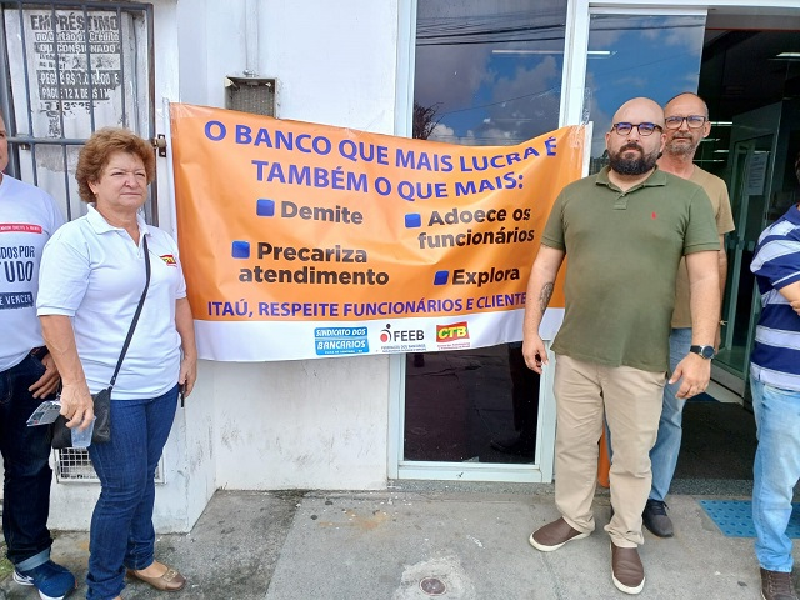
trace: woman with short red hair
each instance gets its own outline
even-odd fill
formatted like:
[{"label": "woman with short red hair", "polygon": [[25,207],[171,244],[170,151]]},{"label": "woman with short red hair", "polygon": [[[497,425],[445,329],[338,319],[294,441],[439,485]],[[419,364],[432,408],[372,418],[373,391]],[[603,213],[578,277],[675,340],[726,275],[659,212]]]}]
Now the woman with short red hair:
[{"label": "woman with short red hair", "polygon": [[43,253],[37,309],[46,343],[62,375],[61,410],[70,427],[89,428],[94,421],[92,395],[111,386],[110,441],[89,445],[89,454],[101,483],[101,493],[92,516],[89,567],[86,580],[88,600],[120,600],[126,572],[162,591],[180,590],[186,585],[183,575],[154,559],[155,534],[152,521],[155,492],[154,473],[173,422],[180,388],[189,395],[196,379],[196,353],[192,319],[175,241],[166,233],[146,223],[140,210],[147,199],[147,186],[155,177],[155,157],[149,144],[126,129],[108,128],[95,132],[80,153],[76,174],[81,198],[89,204],[88,214],[63,226],[49,241]]}]

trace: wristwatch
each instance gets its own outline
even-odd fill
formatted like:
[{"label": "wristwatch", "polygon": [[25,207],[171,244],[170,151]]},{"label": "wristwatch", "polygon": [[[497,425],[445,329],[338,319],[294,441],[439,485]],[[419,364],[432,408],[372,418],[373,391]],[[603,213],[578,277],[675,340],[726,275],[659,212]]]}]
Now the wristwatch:
[{"label": "wristwatch", "polygon": [[713,359],[715,357],[716,353],[713,346],[703,345],[691,345],[689,350],[693,353],[697,354],[704,359],[709,360]]}]

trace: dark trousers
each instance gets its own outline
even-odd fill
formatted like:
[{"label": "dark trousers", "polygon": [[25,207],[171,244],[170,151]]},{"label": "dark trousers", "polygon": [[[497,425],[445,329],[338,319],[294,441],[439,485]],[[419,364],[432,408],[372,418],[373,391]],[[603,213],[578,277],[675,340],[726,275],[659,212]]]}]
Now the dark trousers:
[{"label": "dark trousers", "polygon": [[45,370],[40,361],[29,356],[20,363],[0,373],[0,449],[4,463],[4,496],[2,524],[7,547],[7,558],[14,564],[25,570],[35,567],[49,559],[49,551],[52,541],[47,525],[49,511],[50,491],[52,473],[49,465],[50,445],[50,428],[46,426],[27,427],[26,421],[43,400],[34,398],[28,388],[41,377]]}]

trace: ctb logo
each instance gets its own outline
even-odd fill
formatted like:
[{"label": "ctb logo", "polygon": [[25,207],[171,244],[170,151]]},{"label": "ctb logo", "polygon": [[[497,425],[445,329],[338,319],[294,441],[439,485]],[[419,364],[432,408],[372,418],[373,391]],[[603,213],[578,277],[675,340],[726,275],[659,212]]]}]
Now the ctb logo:
[{"label": "ctb logo", "polygon": [[463,321],[447,325],[436,326],[436,341],[439,343],[443,343],[470,339],[467,322]]}]

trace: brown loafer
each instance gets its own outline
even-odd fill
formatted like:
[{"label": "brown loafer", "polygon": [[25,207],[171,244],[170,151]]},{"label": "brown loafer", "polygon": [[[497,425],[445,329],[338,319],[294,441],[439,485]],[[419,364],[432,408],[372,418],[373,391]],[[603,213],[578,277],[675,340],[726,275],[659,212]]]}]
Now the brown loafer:
[{"label": "brown loafer", "polygon": [[152,577],[145,576],[133,570],[127,570],[127,574],[132,577],[140,580],[148,584],[155,589],[162,591],[178,591],[184,589],[186,582],[186,578],[175,569],[168,567],[166,572],[162,576],[158,577],[150,576]]},{"label": "brown loafer", "polygon": [[628,548],[616,546],[612,541],[611,545],[612,573],[612,580],[614,585],[622,592],[633,595],[639,594],[643,589],[645,581],[645,576],[644,569],[639,556],[637,548]]},{"label": "brown loafer", "polygon": [[545,552],[554,551],[561,547],[567,542],[582,539],[588,536],[589,532],[580,532],[571,527],[562,517],[540,528],[531,534],[529,538],[529,543],[538,550]]}]

